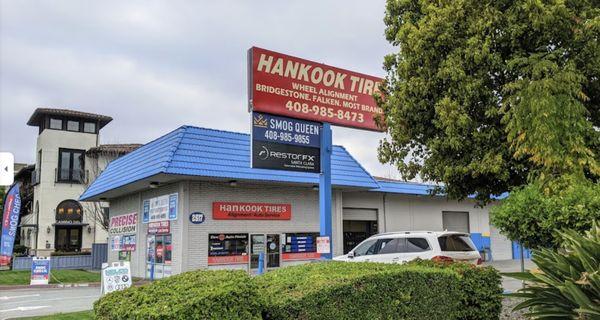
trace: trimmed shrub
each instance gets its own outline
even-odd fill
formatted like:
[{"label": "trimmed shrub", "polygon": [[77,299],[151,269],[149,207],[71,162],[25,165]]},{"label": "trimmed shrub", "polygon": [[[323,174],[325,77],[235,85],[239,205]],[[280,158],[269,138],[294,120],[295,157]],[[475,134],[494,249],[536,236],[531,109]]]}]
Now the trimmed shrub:
[{"label": "trimmed shrub", "polygon": [[111,293],[103,297],[94,303],[94,309],[95,319],[230,319],[261,319],[262,306],[255,285],[248,275],[242,271],[226,271],[193,271],[174,276],[145,285]]},{"label": "trimmed shrub", "polygon": [[459,311],[460,301],[455,297],[460,295],[460,280],[456,273],[449,270],[419,266],[404,266],[391,264],[333,262],[321,262],[283,268],[268,273],[254,279],[265,298],[265,309],[262,317],[269,319],[433,319],[455,319]]},{"label": "trimmed shrub", "polygon": [[502,307],[502,295],[503,291],[501,283],[501,276],[497,270],[492,267],[479,267],[465,263],[451,263],[435,262],[428,260],[416,260],[406,264],[409,266],[433,267],[452,271],[459,275],[460,279],[460,297],[461,307],[457,319],[480,320],[499,319]]}]

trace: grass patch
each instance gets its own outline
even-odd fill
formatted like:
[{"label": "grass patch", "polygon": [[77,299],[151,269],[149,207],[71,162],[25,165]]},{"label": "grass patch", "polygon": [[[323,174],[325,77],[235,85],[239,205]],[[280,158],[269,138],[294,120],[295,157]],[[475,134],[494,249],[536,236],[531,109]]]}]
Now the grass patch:
[{"label": "grass patch", "polygon": [[[83,270],[51,270],[50,283],[81,283],[100,282],[101,276],[100,272],[91,272]],[[30,270],[18,270],[14,271],[0,271],[0,285],[29,285],[30,281]]]},{"label": "grass patch", "polygon": [[60,313],[46,316],[19,318],[19,320],[82,320],[93,319],[93,313],[92,309],[87,311],[83,311],[70,313]]}]

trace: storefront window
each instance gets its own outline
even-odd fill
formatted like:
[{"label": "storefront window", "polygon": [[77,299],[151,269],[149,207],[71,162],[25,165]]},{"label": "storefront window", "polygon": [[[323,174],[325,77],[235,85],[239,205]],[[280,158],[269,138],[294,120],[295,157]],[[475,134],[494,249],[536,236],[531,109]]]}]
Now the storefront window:
[{"label": "storefront window", "polygon": [[316,247],[316,240],[320,233],[286,233],[285,236],[285,241],[283,249],[283,253],[290,253],[313,252],[317,252]]},{"label": "storefront window", "polygon": [[171,234],[165,235],[148,235],[148,247],[147,262],[153,262],[157,264],[170,264],[172,260],[172,251]]},{"label": "storefront window", "polygon": [[208,265],[230,264],[248,264],[248,234],[221,234],[209,234]]},{"label": "storefront window", "polygon": [[209,234],[209,256],[230,256],[243,255],[247,254],[248,238],[248,234]]},{"label": "storefront window", "polygon": [[172,253],[172,238],[171,234],[161,234],[157,235],[148,235],[147,242],[147,277],[157,279],[170,276],[171,275]]}]

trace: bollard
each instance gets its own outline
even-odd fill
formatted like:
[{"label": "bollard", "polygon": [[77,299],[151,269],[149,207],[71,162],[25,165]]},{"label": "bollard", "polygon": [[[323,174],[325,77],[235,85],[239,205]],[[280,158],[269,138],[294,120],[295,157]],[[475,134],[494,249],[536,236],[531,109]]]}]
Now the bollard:
[{"label": "bollard", "polygon": [[264,252],[262,252],[259,254],[258,263],[258,269],[257,274],[260,275],[264,273]]}]

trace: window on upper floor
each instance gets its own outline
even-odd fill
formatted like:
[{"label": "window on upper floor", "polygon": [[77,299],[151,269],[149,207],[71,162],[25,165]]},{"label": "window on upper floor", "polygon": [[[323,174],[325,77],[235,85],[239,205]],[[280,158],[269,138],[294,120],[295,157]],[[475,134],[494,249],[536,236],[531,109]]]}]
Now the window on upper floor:
[{"label": "window on upper floor", "polygon": [[53,129],[62,130],[62,125],[63,121],[60,119],[58,119],[50,118],[50,128]]},{"label": "window on upper floor", "polygon": [[90,122],[85,122],[84,125],[84,129],[83,131],[87,133],[96,133],[96,123]]},{"label": "window on upper floor", "polygon": [[79,131],[79,122],[77,121],[72,120],[68,120],[67,123],[67,130],[70,131]]},{"label": "window on upper floor", "polygon": [[84,167],[84,150],[59,149],[59,156],[57,178],[57,182],[83,183],[85,178]]}]

